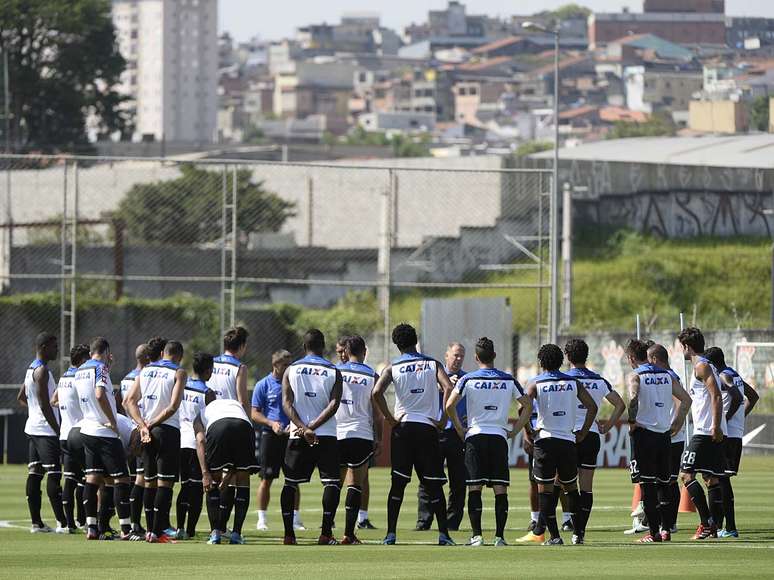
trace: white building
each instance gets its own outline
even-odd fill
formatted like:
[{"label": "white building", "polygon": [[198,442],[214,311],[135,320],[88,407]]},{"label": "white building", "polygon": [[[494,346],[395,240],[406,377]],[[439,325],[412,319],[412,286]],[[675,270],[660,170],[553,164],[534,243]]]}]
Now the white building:
[{"label": "white building", "polygon": [[149,139],[184,142],[212,142],[215,136],[217,117],[217,73],[218,67],[217,0],[112,0],[112,12],[120,50],[127,62],[127,68],[122,77],[122,91],[133,99],[131,106],[136,110],[136,140]]}]

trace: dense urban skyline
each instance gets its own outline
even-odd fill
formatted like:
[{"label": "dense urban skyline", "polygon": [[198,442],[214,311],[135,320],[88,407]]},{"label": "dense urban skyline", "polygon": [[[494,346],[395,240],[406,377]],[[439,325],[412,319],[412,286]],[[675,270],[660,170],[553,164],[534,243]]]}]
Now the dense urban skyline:
[{"label": "dense urban skyline", "polygon": [[[236,40],[243,41],[257,35],[265,39],[277,39],[293,35],[297,27],[320,22],[336,23],[342,14],[352,12],[379,13],[384,25],[399,31],[412,22],[422,22],[426,20],[428,10],[444,9],[448,0],[401,1],[387,0],[371,0],[365,10],[361,0],[294,0],[274,5],[268,11],[264,2],[248,2],[244,0],[220,0],[220,30],[229,32]],[[470,13],[503,16],[520,13],[527,14],[567,4],[569,0],[522,0],[515,2],[504,0],[471,0],[466,3]],[[760,16],[774,18],[774,3],[770,0],[727,0],[726,5],[727,15]],[[597,11],[618,12],[624,7],[637,12],[642,10],[642,0],[579,0],[578,3]]]}]

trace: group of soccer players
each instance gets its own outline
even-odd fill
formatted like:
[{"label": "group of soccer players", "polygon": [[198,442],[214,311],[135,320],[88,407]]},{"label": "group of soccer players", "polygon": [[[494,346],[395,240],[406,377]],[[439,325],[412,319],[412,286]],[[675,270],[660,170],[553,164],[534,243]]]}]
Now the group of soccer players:
[{"label": "group of soccer players", "polygon": [[[26,490],[33,532],[74,533],[83,526],[88,540],[113,539],[167,543],[193,538],[206,497],[210,544],[244,544],[242,529],[250,505],[250,475],[260,470],[255,457],[255,427],[261,428],[261,483],[258,490],[258,530],[269,529],[266,516],[272,480],[284,475],[280,499],[285,545],[295,545],[301,484],[309,482],[316,468],[323,487],[320,545],[358,545],[357,528],[373,528],[368,518],[368,467],[380,446],[384,423],[390,427],[391,485],[387,500],[386,545],[397,544],[397,524],[406,488],[415,470],[421,484],[417,529],[427,529],[435,518],[439,545],[456,545],[449,532],[460,528],[467,490],[467,511],[473,533],[467,545],[482,546],[483,487],[493,490],[496,528],[492,545],[505,546],[509,487],[508,434],[524,430],[524,446],[530,457],[532,523],[517,543],[563,544],[556,515],[560,498],[574,544],[583,544],[593,504],[593,480],[601,438],[627,409],[630,428],[632,482],[640,487],[649,532],[639,543],[669,542],[675,529],[680,494],[678,476],[696,506],[701,521],[693,539],[737,536],[731,479],[738,471],[745,418],[759,399],[755,391],[727,366],[720,348],[705,349],[703,334],[696,328],[683,329],[678,338],[693,368],[687,392],[669,365],[665,347],[649,342],[630,340],[625,351],[633,371],[627,378],[628,406],[607,380],[587,368],[588,344],[575,338],[565,345],[543,344],[537,355],[541,373],[522,387],[513,376],[495,367],[495,344],[485,336],[475,343],[476,371],[463,372],[464,346],[450,343],[443,363],[419,352],[415,328],[399,323],[391,337],[401,355],[379,373],[365,363],[367,348],[362,336],[343,337],[337,344],[338,365],[324,358],[327,343],[321,331],[312,328],[303,337],[304,356],[294,361],[287,350],[274,353],[271,373],[259,381],[248,401],[248,369],[243,363],[249,333],[239,326],[224,335],[222,355],[194,354],[190,376],[181,366],[184,352],[181,342],[155,337],[136,349],[136,366],[114,390],[109,374],[113,361],[108,340],[101,336],[70,351],[70,367],[56,383],[47,365],[57,357],[57,337],[42,332],[36,340],[36,357],[28,369],[18,399],[28,407],[29,469]],[[41,520],[41,484],[45,474],[47,495],[58,523],[54,530]],[[346,486],[343,536],[338,541],[333,533],[342,487]],[[608,421],[596,420],[604,399],[614,407]],[[685,419],[691,410],[694,433],[685,450]],[[170,522],[174,483],[179,482],[175,526]],[[446,464],[452,482],[448,510],[444,491]],[[390,410],[385,397],[388,387],[394,386],[395,406]],[[121,530],[114,533],[109,523],[115,513]],[[509,422],[513,405],[518,409],[515,424]],[[571,369],[562,373],[565,355]],[[702,474],[707,495],[695,474]]]}]

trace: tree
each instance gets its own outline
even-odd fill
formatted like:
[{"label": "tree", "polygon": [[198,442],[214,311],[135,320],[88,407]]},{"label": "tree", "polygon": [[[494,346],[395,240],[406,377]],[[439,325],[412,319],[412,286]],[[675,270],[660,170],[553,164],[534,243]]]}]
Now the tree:
[{"label": "tree", "polygon": [[87,144],[86,121],[89,116],[96,121],[99,137],[119,131],[123,136],[131,132],[131,114],[125,107],[125,98],[115,90],[126,64],[118,49],[109,0],[4,0],[0,5],[0,49],[8,53],[12,120],[11,138],[17,149],[61,150]]},{"label": "tree", "polygon": [[755,99],[752,103],[750,111],[750,128],[754,130],[766,132],[769,130],[769,97],[762,96]]},{"label": "tree", "polygon": [[520,144],[517,148],[514,155],[519,158],[528,156],[534,154],[553,149],[553,143],[549,141],[528,141]]},{"label": "tree", "polygon": [[587,19],[592,12],[590,8],[574,3],[569,3],[559,7],[554,10],[545,10],[534,14],[535,18],[551,26],[555,26],[562,21],[574,19]]},{"label": "tree", "polygon": [[616,139],[640,137],[665,136],[672,136],[676,134],[676,128],[674,122],[668,114],[660,113],[656,113],[648,120],[640,123],[636,122],[620,121],[616,122],[613,128],[606,136],[607,139]]},{"label": "tree", "polygon": [[[219,171],[209,171],[190,165],[182,165],[181,170],[182,175],[177,179],[136,185],[129,191],[119,206],[116,217],[125,222],[130,239],[144,243],[184,245],[211,242],[220,238],[222,231],[222,208],[223,174]],[[251,182],[252,173],[248,170],[238,170],[237,175],[237,228],[241,234],[278,231],[289,217],[293,217],[295,204],[282,199],[275,194],[265,190],[262,182]],[[227,173],[226,186],[230,192],[233,185],[232,172]]]}]

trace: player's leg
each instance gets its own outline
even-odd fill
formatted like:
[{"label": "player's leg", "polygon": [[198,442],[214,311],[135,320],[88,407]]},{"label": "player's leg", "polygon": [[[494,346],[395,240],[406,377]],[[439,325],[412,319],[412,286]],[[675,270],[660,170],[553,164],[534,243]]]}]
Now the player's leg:
[{"label": "player's leg", "polygon": [[142,459],[144,479],[143,502],[143,509],[145,516],[147,534],[153,531],[155,522],[155,513],[154,509],[157,492],[158,469],[157,468],[157,442],[153,440],[149,443],[142,446]]},{"label": "player's leg", "polygon": [[157,491],[154,506],[154,521],[153,532],[161,543],[173,539],[175,530],[171,528],[170,515],[173,498],[174,483],[178,477],[180,460],[180,430],[166,425],[157,425],[152,431],[151,436],[158,441],[157,470]]},{"label": "player's leg", "polygon": [[[220,530],[220,487],[223,476],[223,469],[211,470],[212,485],[207,494],[208,515],[210,522],[210,533],[207,544],[221,544],[221,535],[225,530]],[[208,443],[211,437],[208,432],[207,437]],[[210,465],[208,459],[208,466]]]},{"label": "player's leg", "polygon": [[196,528],[202,511],[204,496],[201,467],[195,450],[191,450],[193,451],[189,460],[188,505],[187,521],[185,532],[185,537],[192,538],[196,535]]},{"label": "player's leg", "polygon": [[98,500],[99,504],[98,513],[98,529],[101,536],[112,536],[113,531],[110,525],[110,521],[115,512],[114,499],[115,495],[115,491],[112,479],[108,478],[101,487],[98,493]]},{"label": "player's leg", "polygon": [[98,491],[103,481],[104,467],[102,463],[98,437],[81,434],[80,436],[84,447],[85,465],[85,479],[83,497],[84,511],[86,516],[87,534],[87,540],[97,540],[100,536],[98,528]]},{"label": "player's leg", "polygon": [[361,506],[363,485],[368,473],[367,459],[366,462],[358,466],[349,467],[343,480],[347,490],[345,501],[345,509],[346,513],[345,524],[345,535],[343,543],[350,543],[355,544],[360,543],[356,537],[355,530],[358,514]]},{"label": "player's leg", "polygon": [[439,534],[439,545],[455,545],[449,535],[446,500],[443,490],[443,486],[447,480],[443,468],[443,460],[437,430],[430,425],[411,423],[412,431],[416,434],[413,438],[414,450],[413,463],[418,476],[425,487],[430,498],[430,504],[436,520]]},{"label": "player's leg", "polygon": [[324,436],[318,438],[318,443],[312,448],[314,455],[314,462],[317,467],[320,479],[323,485],[321,534],[318,540],[319,544],[328,545],[337,543],[333,536],[332,530],[341,495],[340,465],[338,446],[338,442],[335,437]]},{"label": "player's leg", "polygon": [[716,527],[719,522],[722,523],[724,517],[723,494],[719,476],[715,475],[702,474],[707,488],[707,496],[710,513],[712,520],[711,524]]},{"label": "player's leg", "polygon": [[57,436],[46,436],[37,438],[38,450],[41,460],[42,466],[46,473],[46,492],[57,523],[56,533],[67,533],[67,529],[66,520],[62,503],[62,490],[61,481],[62,475],[60,442]]},{"label": "player's leg", "polygon": [[[724,476],[718,479],[722,490],[723,510],[723,516],[725,520],[725,525],[723,531],[719,533],[719,537],[738,537],[737,525],[735,519],[735,514],[734,495],[732,483],[732,477],[736,476],[738,472],[741,457],[742,447],[742,442],[740,438],[726,438],[723,443],[726,464]],[[718,521],[718,527],[722,527],[722,521]]]},{"label": "player's leg", "polygon": [[[557,461],[557,473],[558,479],[563,490],[566,503],[564,510],[570,515],[573,530],[577,530],[580,525],[578,519],[580,515],[580,497],[578,489],[578,470],[577,445],[573,442],[566,441],[562,440],[557,447],[560,451]],[[583,538],[574,534],[573,541],[574,544],[583,544]]]},{"label": "player's leg", "polygon": [[76,530],[75,505],[76,492],[82,471],[79,468],[73,454],[70,450],[69,444],[67,440],[63,440],[61,443],[62,450],[64,483],[62,489],[62,503],[68,528],[72,534]]},{"label": "player's leg", "polygon": [[528,468],[529,490],[530,514],[530,523],[527,529],[528,533],[533,531],[539,517],[538,486],[533,474],[533,464],[534,458],[532,453],[528,453]]},{"label": "player's leg", "polygon": [[485,435],[475,435],[470,437],[465,441],[464,458],[467,476],[468,495],[467,510],[471,526],[471,537],[467,545],[474,546],[480,546],[484,544],[482,533],[482,488],[488,481],[485,471],[487,450],[485,446]]},{"label": "player's leg", "polygon": [[711,442],[711,438],[707,436],[694,435],[683,455],[681,466],[681,479],[697,510],[700,520],[700,525],[693,539],[704,539],[713,535],[711,522],[712,518],[705,494],[701,484],[696,477],[696,473],[705,470],[706,460],[707,441]]},{"label": "player's leg", "polygon": [[370,499],[370,469],[374,464],[374,459],[373,455],[368,464],[368,469],[366,472],[362,488],[361,507],[358,513],[358,518],[357,527],[364,529],[375,529],[375,527],[370,521],[368,512]]},{"label": "player's leg", "polygon": [[667,521],[672,522],[672,528],[666,531],[673,533],[677,531],[677,521],[681,496],[679,482],[680,464],[684,448],[684,442],[672,442],[670,448],[670,481],[669,485],[670,511]]},{"label": "player's leg", "polygon": [[430,505],[430,499],[428,494],[422,483],[420,481],[417,491],[417,521],[415,531],[425,531],[431,529],[434,517]]},{"label": "player's leg", "polygon": [[[131,540],[130,495],[130,482],[126,454],[119,438],[100,438],[101,460],[105,470],[105,474],[109,478],[106,483],[111,484],[105,486],[105,494],[112,494],[112,501],[105,498],[113,507],[118,517],[120,528],[120,540]],[[106,523],[103,519],[102,525],[105,527],[105,531],[109,530],[109,515]]]},{"label": "player's leg", "polygon": [[178,481],[180,485],[175,502],[177,539],[185,539],[186,535],[186,519],[188,515],[190,506],[190,489],[192,482],[192,477],[190,472],[191,464],[191,454],[195,454],[195,450],[189,449],[181,449],[180,456],[180,464]]},{"label": "player's leg", "polygon": [[250,497],[250,472],[246,470],[240,470],[236,472],[235,485],[234,512],[234,518],[232,534],[230,541],[231,544],[240,544],[244,543],[242,536],[242,529],[249,509]]},{"label": "player's leg", "polygon": [[447,510],[447,516],[448,526],[451,531],[457,531],[463,518],[465,505],[466,475],[464,455],[464,443],[454,430],[446,430],[443,435],[444,439],[442,445],[446,462],[449,484],[449,494]]},{"label": "player's leg", "polygon": [[508,488],[510,484],[510,474],[508,460],[508,444],[505,438],[498,436],[489,436],[490,441],[488,479],[493,488],[495,503],[495,522],[496,526],[494,542],[494,546],[499,547],[507,545],[504,538],[505,529],[508,517]]},{"label": "player's leg", "polygon": [[235,489],[234,506],[234,522],[229,544],[245,544],[242,534],[243,525],[249,509],[250,497],[250,474],[258,470],[258,466],[255,460],[255,443],[254,430],[249,423],[237,419],[230,433],[234,440],[231,446],[233,453],[233,461],[236,471],[234,482]]},{"label": "player's leg", "polygon": [[31,523],[31,532],[51,532],[53,530],[44,524],[41,518],[41,509],[42,499],[41,486],[44,475],[44,471],[40,460],[34,438],[34,436],[28,436],[28,448],[29,452],[28,463],[28,473],[25,489]]},{"label": "player's leg", "polygon": [[579,510],[576,519],[578,526],[575,530],[575,535],[585,539],[586,530],[593,506],[593,484],[595,469],[590,468],[578,467],[579,503]]},{"label": "player's leg", "polygon": [[288,441],[283,462],[284,483],[280,497],[280,503],[284,529],[284,544],[296,544],[295,533],[293,523],[295,505],[299,484],[310,481],[312,472],[314,468],[314,459],[310,445],[304,439],[293,438]]},{"label": "player's leg", "polygon": [[258,520],[256,528],[260,531],[268,530],[267,517],[267,512],[270,499],[272,482],[279,476],[281,469],[288,437],[277,435],[270,431],[264,431],[261,436],[260,444],[261,450],[261,464],[260,481],[257,494],[258,508]]},{"label": "player's leg", "polygon": [[387,533],[384,540],[384,544],[395,544],[397,523],[404,497],[405,489],[411,479],[411,473],[413,469],[413,455],[411,437],[410,433],[406,431],[407,424],[400,424],[392,429],[391,436],[391,484],[387,500]]}]

